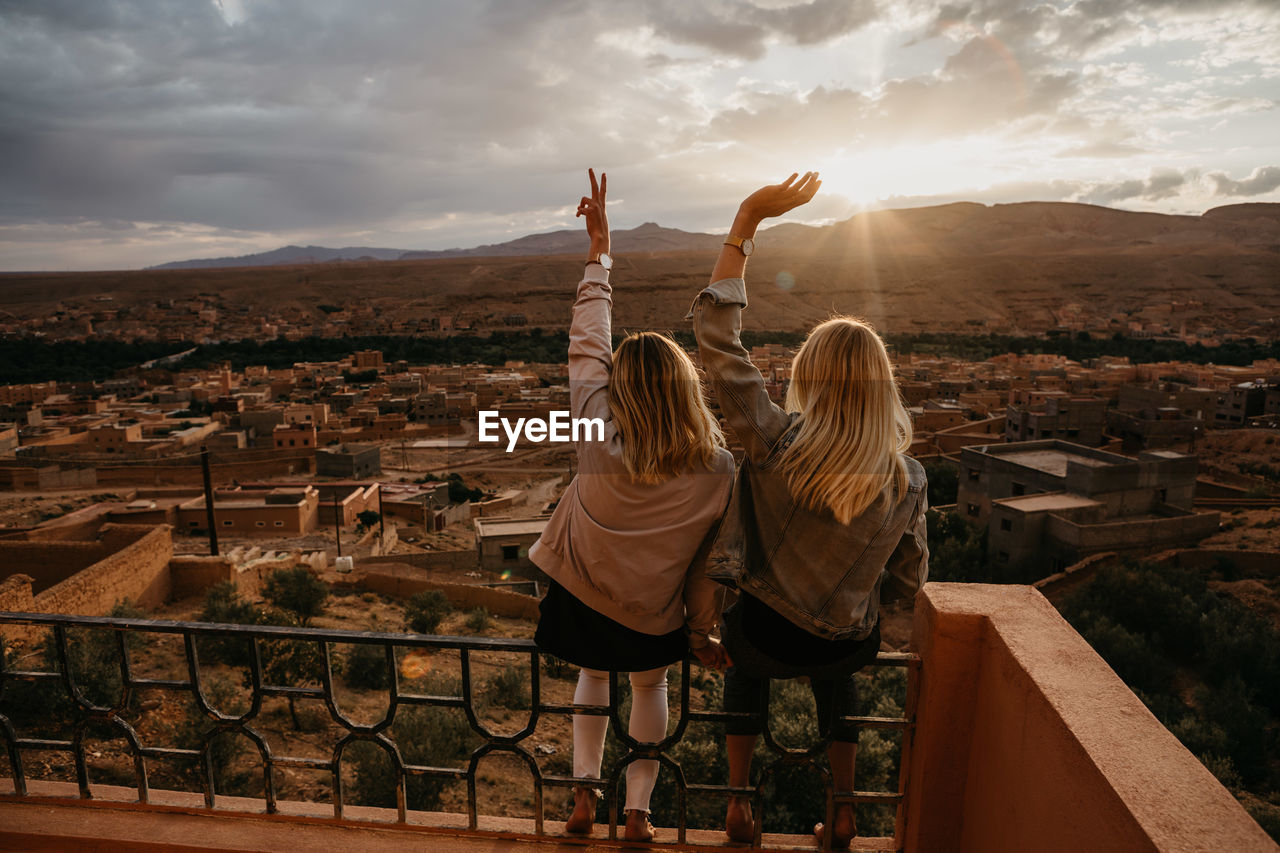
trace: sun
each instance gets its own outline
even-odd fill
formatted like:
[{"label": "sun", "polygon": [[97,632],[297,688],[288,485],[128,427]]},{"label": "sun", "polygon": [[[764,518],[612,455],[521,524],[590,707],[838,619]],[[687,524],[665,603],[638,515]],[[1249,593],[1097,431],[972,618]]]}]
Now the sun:
[{"label": "sun", "polygon": [[972,137],[958,140],[946,140],[925,144],[890,145],[872,148],[842,149],[817,167],[823,182],[823,192],[843,197],[856,204],[867,205],[886,199],[904,196],[937,196],[990,186],[1008,175],[1001,170],[999,147],[987,138]]}]

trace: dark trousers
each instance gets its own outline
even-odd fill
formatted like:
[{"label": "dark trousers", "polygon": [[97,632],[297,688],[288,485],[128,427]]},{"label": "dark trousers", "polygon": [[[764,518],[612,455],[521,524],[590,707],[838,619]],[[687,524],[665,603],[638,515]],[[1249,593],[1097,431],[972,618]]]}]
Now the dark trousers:
[{"label": "dark trousers", "polygon": [[[853,675],[834,678],[810,678],[809,685],[815,699],[819,731],[823,738],[829,737],[835,741],[857,743],[857,727],[839,719],[856,714],[857,686]],[[758,735],[763,731],[767,708],[770,678],[749,675],[734,665],[728,669],[725,676],[723,706],[725,711],[751,713],[751,717],[726,721],[726,733],[730,735]]]},{"label": "dark trousers", "polygon": [[752,717],[726,721],[726,733],[732,735],[757,735],[762,732],[767,711],[769,679],[807,677],[815,699],[819,730],[823,737],[842,742],[857,743],[857,726],[839,721],[856,713],[857,689],[853,673],[874,661],[880,645],[880,635],[878,622],[865,639],[828,641],[803,631],[751,596],[741,593],[737,602],[723,613],[721,629],[724,645],[735,664],[726,671],[723,708],[728,712],[747,712]]}]

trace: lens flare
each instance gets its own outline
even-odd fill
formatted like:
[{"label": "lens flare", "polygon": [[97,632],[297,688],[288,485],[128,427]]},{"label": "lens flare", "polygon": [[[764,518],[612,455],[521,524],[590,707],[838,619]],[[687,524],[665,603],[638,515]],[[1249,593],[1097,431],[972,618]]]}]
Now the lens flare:
[{"label": "lens flare", "polygon": [[512,572],[509,570],[505,570],[500,574],[500,579],[504,581],[510,580],[512,576]]},{"label": "lens flare", "polygon": [[795,285],[795,276],[789,272],[784,270],[779,272],[775,278],[775,286],[780,290],[784,291],[789,291],[793,289]]},{"label": "lens flare", "polygon": [[400,665],[400,674],[407,679],[415,679],[424,677],[431,669],[430,656],[426,652],[411,651],[402,658]]}]

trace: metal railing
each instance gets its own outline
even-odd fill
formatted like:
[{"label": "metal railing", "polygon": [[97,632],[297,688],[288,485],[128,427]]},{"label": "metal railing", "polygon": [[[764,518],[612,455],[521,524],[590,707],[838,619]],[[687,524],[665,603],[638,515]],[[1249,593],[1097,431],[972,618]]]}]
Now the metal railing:
[{"label": "metal railing", "polygon": [[[767,720],[762,739],[775,760],[765,767],[755,788],[687,782],[684,769],[670,753],[693,723],[721,723],[744,715],[690,706],[691,666],[701,666],[686,658],[680,666],[677,724],[659,744],[639,743],[629,736],[620,716],[621,695],[617,673],[611,674],[608,707],[543,701],[541,655],[532,640],[345,631],[297,627],[250,626],[137,619],[0,612],[0,633],[48,631],[42,646],[48,670],[13,669],[8,640],[0,651],[0,737],[6,749],[14,796],[28,797],[28,752],[65,753],[71,757],[81,799],[92,799],[86,745],[94,730],[113,729],[126,742],[139,804],[150,803],[148,761],[173,760],[198,763],[206,809],[218,809],[213,750],[214,739],[227,733],[247,737],[261,757],[264,810],[270,815],[280,811],[276,771],[289,768],[328,772],[334,819],[353,819],[344,813],[347,797],[342,771],[344,753],[354,744],[367,741],[384,751],[395,775],[396,822],[407,823],[407,784],[414,777],[466,783],[467,829],[480,833],[476,771],[482,758],[507,754],[527,766],[533,785],[533,835],[547,835],[542,798],[547,787],[597,786],[606,790],[609,839],[617,839],[620,785],[627,765],[638,759],[656,759],[676,781],[676,843],[687,843],[689,797],[750,797],[757,817],[755,846],[762,844],[765,783],[783,765],[806,765],[824,781],[826,825],[831,827],[837,804],[877,804],[896,809],[893,849],[901,849],[907,805],[905,795],[919,674],[919,658],[907,653],[879,653],[874,666],[906,669],[906,688],[901,717],[849,716],[841,720],[859,729],[901,732],[896,791],[834,791],[830,773],[817,761],[830,742],[822,739],[805,748],[780,744]],[[543,716],[606,715],[625,752],[601,779],[584,779],[544,772],[528,743]],[[407,763],[390,730],[399,709],[416,706],[459,709],[482,743],[471,752],[466,768]],[[527,660],[530,705],[527,723],[516,732],[497,732],[478,714],[473,659],[481,653],[513,653]],[[328,759],[278,753],[264,732],[260,718],[266,697],[319,700],[341,732]],[[377,722],[360,723],[339,708],[332,645],[380,645],[388,672],[387,711]],[[189,694],[207,726],[199,748],[149,745],[125,716],[133,698],[146,689]],[[207,663],[202,664],[197,644],[238,639],[246,649],[248,708],[239,714],[226,714],[207,698]],[[70,738],[27,736],[13,721],[15,684],[59,685],[72,706]],[[118,698],[104,705],[94,701],[74,669],[70,636],[88,630],[110,632],[119,672]],[[461,677],[456,695],[403,692],[396,650],[426,652],[450,651],[459,654]],[[270,683],[262,649],[282,640],[315,645],[319,676],[309,685]],[[134,659],[139,635],[166,635],[182,642],[184,678],[143,677]]]}]

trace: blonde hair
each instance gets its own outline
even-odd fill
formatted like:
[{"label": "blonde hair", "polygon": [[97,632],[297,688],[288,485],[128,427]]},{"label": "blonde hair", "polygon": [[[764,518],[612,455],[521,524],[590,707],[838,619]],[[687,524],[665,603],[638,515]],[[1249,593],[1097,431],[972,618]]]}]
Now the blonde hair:
[{"label": "blonde hair", "polygon": [[718,449],[725,444],[719,425],[709,410],[703,397],[696,369],[691,359],[674,341],[657,333],[644,332],[628,335],[613,354],[613,367],[609,387],[609,407],[622,442],[624,463],[632,477],[643,483],[659,483],[685,472],[697,465],[710,469]]},{"label": "blonde hair", "polygon": [[852,317],[836,316],[813,328],[793,361],[791,380],[786,400],[787,411],[799,413],[797,434],[780,459],[779,468],[788,478],[789,488],[801,503],[812,510],[830,509],[838,522],[846,524],[868,508],[891,481],[901,493],[905,491],[907,478],[905,463],[899,454],[912,444],[912,425],[895,382],[893,368],[883,341],[871,326]]}]

